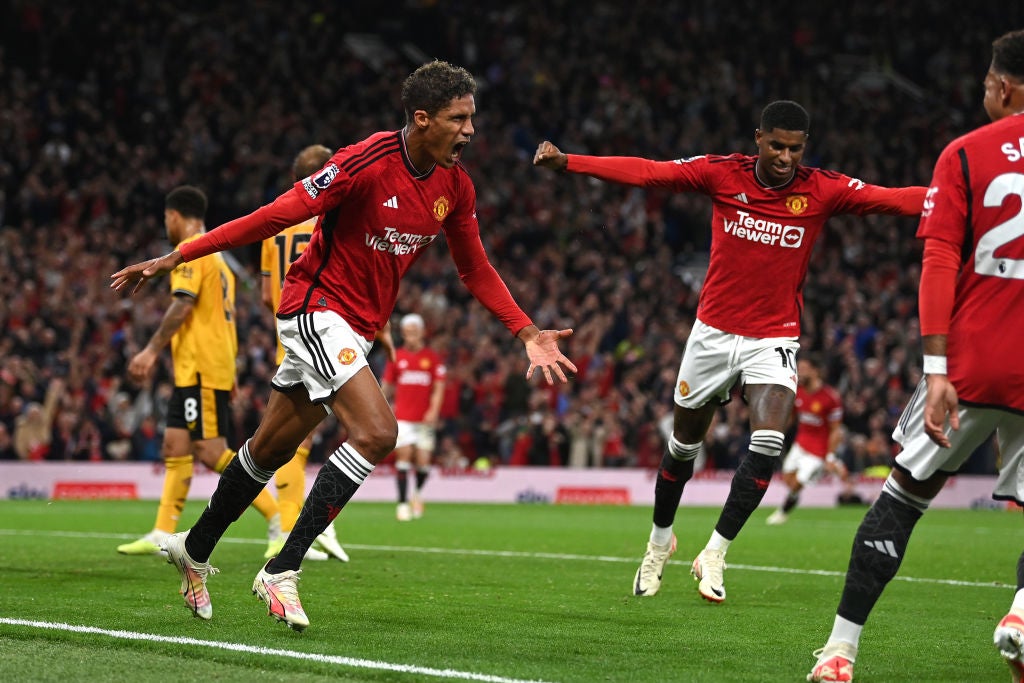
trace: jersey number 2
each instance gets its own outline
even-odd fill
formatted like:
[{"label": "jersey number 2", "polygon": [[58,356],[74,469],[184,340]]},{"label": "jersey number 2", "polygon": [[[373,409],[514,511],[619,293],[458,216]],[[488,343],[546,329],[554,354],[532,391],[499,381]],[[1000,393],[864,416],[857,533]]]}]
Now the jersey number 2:
[{"label": "jersey number 2", "polygon": [[1024,174],[1016,173],[1005,173],[996,177],[987,188],[983,201],[984,207],[1000,207],[1007,196],[1016,195],[1022,199],[1022,209],[1011,219],[996,226],[987,232],[979,239],[975,253],[975,270],[978,274],[1013,279],[1024,279],[1024,259],[1018,259],[995,256],[996,250],[1024,235]]}]

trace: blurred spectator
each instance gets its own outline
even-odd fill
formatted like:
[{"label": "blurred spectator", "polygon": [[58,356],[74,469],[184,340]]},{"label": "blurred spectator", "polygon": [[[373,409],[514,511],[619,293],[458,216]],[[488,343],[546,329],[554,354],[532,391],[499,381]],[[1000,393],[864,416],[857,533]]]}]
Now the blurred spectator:
[{"label": "blurred spectator", "polygon": [[451,434],[441,435],[438,446],[437,459],[438,466],[444,470],[453,470],[458,471],[465,470],[469,465],[469,460],[463,453],[454,437]]},{"label": "blurred spectator", "polygon": [[535,411],[529,415],[527,426],[521,429],[514,443],[510,464],[515,465],[546,466],[561,467],[567,463],[569,448],[569,434],[565,427],[560,424],[554,415],[549,412]]},{"label": "blurred spectator", "polygon": [[14,447],[14,441],[10,431],[5,423],[0,422],[0,460],[16,460],[20,458]]},{"label": "blurred spectator", "polygon": [[34,401],[27,404],[24,414],[16,418],[13,438],[15,450],[20,460],[40,461],[48,458],[53,437],[52,429],[58,401],[64,386],[62,381],[54,379],[50,382],[43,405]]}]

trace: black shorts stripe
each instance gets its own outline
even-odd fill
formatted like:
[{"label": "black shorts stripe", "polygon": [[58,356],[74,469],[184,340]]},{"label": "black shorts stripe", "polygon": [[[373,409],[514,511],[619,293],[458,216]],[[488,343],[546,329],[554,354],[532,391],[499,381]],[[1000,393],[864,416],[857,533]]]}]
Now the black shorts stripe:
[{"label": "black shorts stripe", "polygon": [[964,218],[965,233],[961,247],[961,264],[967,264],[972,256],[974,246],[973,237],[973,194],[971,182],[970,166],[966,151],[962,146],[958,151],[958,158],[959,158],[966,196],[966,214]]},{"label": "black shorts stripe", "polygon": [[319,351],[320,356],[324,361],[327,371],[329,377],[334,377],[336,374],[334,367],[324,345],[322,340],[316,332],[313,323],[312,315],[308,315],[308,323],[312,342]]},{"label": "black shorts stripe", "polygon": [[335,375],[333,369],[320,340],[313,329],[311,315],[304,314],[297,317],[298,330],[304,345],[310,353],[314,367],[323,378],[329,380]]}]

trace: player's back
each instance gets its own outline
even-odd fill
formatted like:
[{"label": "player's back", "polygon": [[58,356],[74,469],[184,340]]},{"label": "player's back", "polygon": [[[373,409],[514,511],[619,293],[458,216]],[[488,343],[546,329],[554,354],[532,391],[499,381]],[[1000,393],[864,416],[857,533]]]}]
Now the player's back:
[{"label": "player's back", "polygon": [[236,370],[237,340],[234,316],[235,300],[235,277],[221,254],[211,254],[192,262],[181,264],[170,274],[171,293],[193,297],[194,307],[190,315],[173,336],[171,345],[175,386],[189,386],[199,383],[208,388],[229,390],[233,387]]},{"label": "player's back", "polygon": [[1024,317],[1015,313],[1024,307],[1024,239],[1024,172],[1024,115],[1015,115],[990,123],[951,142],[940,157],[926,203],[918,236],[929,238],[939,237],[959,246],[964,259],[957,285],[948,343],[949,375],[963,400],[1024,410],[1024,397],[1018,389],[1024,385],[1024,362],[1019,351],[1024,342]]}]

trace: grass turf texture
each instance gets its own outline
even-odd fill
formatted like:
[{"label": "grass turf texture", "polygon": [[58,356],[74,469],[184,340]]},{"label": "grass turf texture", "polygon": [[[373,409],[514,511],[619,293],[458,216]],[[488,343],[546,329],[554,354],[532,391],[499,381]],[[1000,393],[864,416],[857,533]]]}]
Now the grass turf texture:
[{"label": "grass turf texture", "polygon": [[[675,524],[680,548],[667,567],[661,593],[653,598],[634,598],[629,591],[651,526],[648,507],[429,505],[423,520],[397,524],[393,505],[352,503],[337,522],[339,536],[353,561],[305,562],[299,589],[312,626],[300,635],[271,620],[250,590],[265,547],[265,522],[251,509],[229,531],[211,559],[222,572],[209,580],[215,615],[210,623],[193,618],[177,593],[178,575],[162,558],[118,556],[114,547],[150,529],[155,502],[0,501],[0,620],[0,672],[21,681],[193,680],[242,681],[402,681],[486,680],[599,681],[800,681],[812,667],[811,651],[825,642],[837,606],[852,537],[866,508],[798,509],[784,527],[766,527],[767,508],[757,512],[728,554],[727,602],[716,606],[700,600],[688,568],[714,526],[718,510],[683,507]],[[991,643],[992,631],[1012,599],[1021,535],[1020,515],[1003,512],[931,510],[919,524],[899,576],[887,589],[865,631],[856,668],[857,682],[1008,680],[1007,671]],[[11,619],[99,628],[101,633],[57,630]],[[203,503],[190,502],[183,517],[185,528],[197,518]],[[403,673],[395,664],[421,668]]]}]

